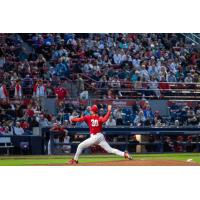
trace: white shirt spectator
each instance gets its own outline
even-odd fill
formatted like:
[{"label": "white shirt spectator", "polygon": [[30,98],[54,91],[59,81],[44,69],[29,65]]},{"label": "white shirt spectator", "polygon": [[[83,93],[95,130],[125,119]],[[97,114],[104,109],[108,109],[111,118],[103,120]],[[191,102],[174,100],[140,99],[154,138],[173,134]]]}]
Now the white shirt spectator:
[{"label": "white shirt spectator", "polygon": [[122,113],[121,109],[118,108],[114,110],[113,114],[116,120],[117,119],[122,119]]},{"label": "white shirt spectator", "polygon": [[173,62],[172,62],[169,67],[170,71],[173,71],[171,72],[176,73],[177,69],[176,71],[177,65],[177,64]]},{"label": "white shirt spectator", "polygon": [[43,85],[38,85],[36,89],[36,97],[42,97],[46,96],[46,87]]},{"label": "white shirt spectator", "polygon": [[121,62],[128,60],[127,59],[127,57],[125,53],[124,53],[122,54],[121,55]]},{"label": "white shirt spectator", "polygon": [[148,68],[148,72],[150,76],[153,75],[157,75],[159,72],[158,67],[156,66],[149,66]]},{"label": "white shirt spectator", "polygon": [[140,60],[138,59],[134,59],[133,58],[132,63],[135,67],[136,69],[140,69]]},{"label": "white shirt spectator", "polygon": [[113,55],[114,63],[117,64],[121,64],[122,60],[122,58],[121,54],[115,54]]},{"label": "white shirt spectator", "polygon": [[13,131],[16,135],[20,135],[24,134],[24,129],[20,127],[15,127],[17,126],[13,127]]},{"label": "white shirt spectator", "polygon": [[3,135],[12,135],[12,133],[9,129],[9,127],[4,127],[6,128],[0,127],[0,133]]},{"label": "white shirt spectator", "polygon": [[116,120],[112,118],[108,118],[110,119],[106,122],[106,126],[112,127],[116,126]]},{"label": "white shirt spectator", "polygon": [[184,82],[191,83],[193,82],[193,77],[192,79],[191,75],[189,75],[185,78]]},{"label": "white shirt spectator", "polygon": [[148,80],[150,79],[148,71],[146,69],[142,69],[140,72],[140,76],[145,78],[146,81],[150,81]]},{"label": "white shirt spectator", "polygon": [[177,82],[177,80],[174,74],[170,73],[171,74],[167,75],[166,79],[168,83],[169,82]]},{"label": "white shirt spectator", "polygon": [[138,115],[137,114],[134,120],[134,125],[139,126],[141,126],[143,122],[144,123],[146,120],[146,119],[143,113],[143,111],[140,111]]},{"label": "white shirt spectator", "polygon": [[85,90],[81,92],[80,95],[80,99],[88,100],[87,99],[89,98],[89,94],[87,90]]},{"label": "white shirt spectator", "polygon": [[0,99],[6,99],[7,98],[7,94],[5,93],[7,93],[6,86],[5,85],[1,85],[0,90]]},{"label": "white shirt spectator", "polygon": [[39,123],[40,127],[47,127],[51,124],[48,120],[47,118],[41,118],[43,119],[39,119]]}]

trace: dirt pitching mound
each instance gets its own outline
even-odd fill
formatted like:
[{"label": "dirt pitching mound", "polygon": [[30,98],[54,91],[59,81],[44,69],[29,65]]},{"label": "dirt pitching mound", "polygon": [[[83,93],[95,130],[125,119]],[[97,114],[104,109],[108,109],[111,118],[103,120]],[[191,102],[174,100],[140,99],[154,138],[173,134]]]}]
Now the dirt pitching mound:
[{"label": "dirt pitching mound", "polygon": [[[129,161],[125,160],[123,161],[119,161],[101,162],[96,162],[84,163],[80,163],[76,165],[73,165],[73,166],[194,166],[198,166],[198,164],[193,162],[180,161],[170,160],[133,160]],[[48,166],[72,166],[68,164],[48,164]]]}]

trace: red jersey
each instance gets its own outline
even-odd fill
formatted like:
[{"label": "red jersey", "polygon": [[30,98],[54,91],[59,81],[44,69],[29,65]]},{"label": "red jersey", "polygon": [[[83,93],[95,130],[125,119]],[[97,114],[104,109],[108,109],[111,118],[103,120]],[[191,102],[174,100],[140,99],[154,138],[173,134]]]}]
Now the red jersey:
[{"label": "red jersey", "polygon": [[106,115],[104,117],[100,117],[97,115],[86,116],[79,118],[74,118],[70,121],[75,122],[80,122],[85,121],[89,127],[90,133],[91,134],[95,135],[96,134],[102,132],[102,127],[103,123],[104,123],[109,119],[111,112],[112,111],[108,111]]}]

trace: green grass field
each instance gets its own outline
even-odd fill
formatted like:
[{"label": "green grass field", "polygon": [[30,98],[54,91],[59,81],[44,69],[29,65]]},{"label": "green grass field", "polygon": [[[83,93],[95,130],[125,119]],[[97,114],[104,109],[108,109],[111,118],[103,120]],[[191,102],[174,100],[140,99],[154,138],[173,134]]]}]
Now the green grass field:
[{"label": "green grass field", "polygon": [[[67,162],[68,160],[72,158],[72,156],[68,155],[64,156],[1,156],[0,159],[0,166],[27,166],[38,165],[57,164],[63,164]],[[172,160],[187,161],[188,159],[192,159],[192,162],[195,162],[200,164],[200,153],[183,153],[179,154],[137,154],[132,157],[136,160]],[[98,162],[115,161],[124,160],[123,158],[112,155],[82,155],[80,159],[80,163],[93,162]]]}]

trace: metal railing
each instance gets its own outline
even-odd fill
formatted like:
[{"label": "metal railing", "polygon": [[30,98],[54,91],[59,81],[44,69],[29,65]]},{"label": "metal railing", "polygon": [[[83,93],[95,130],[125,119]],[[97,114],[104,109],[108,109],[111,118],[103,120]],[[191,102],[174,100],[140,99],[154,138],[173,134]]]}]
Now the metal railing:
[{"label": "metal railing", "polygon": [[189,40],[194,43],[199,45],[200,43],[200,35],[196,33],[182,33],[183,37],[184,36]]}]

